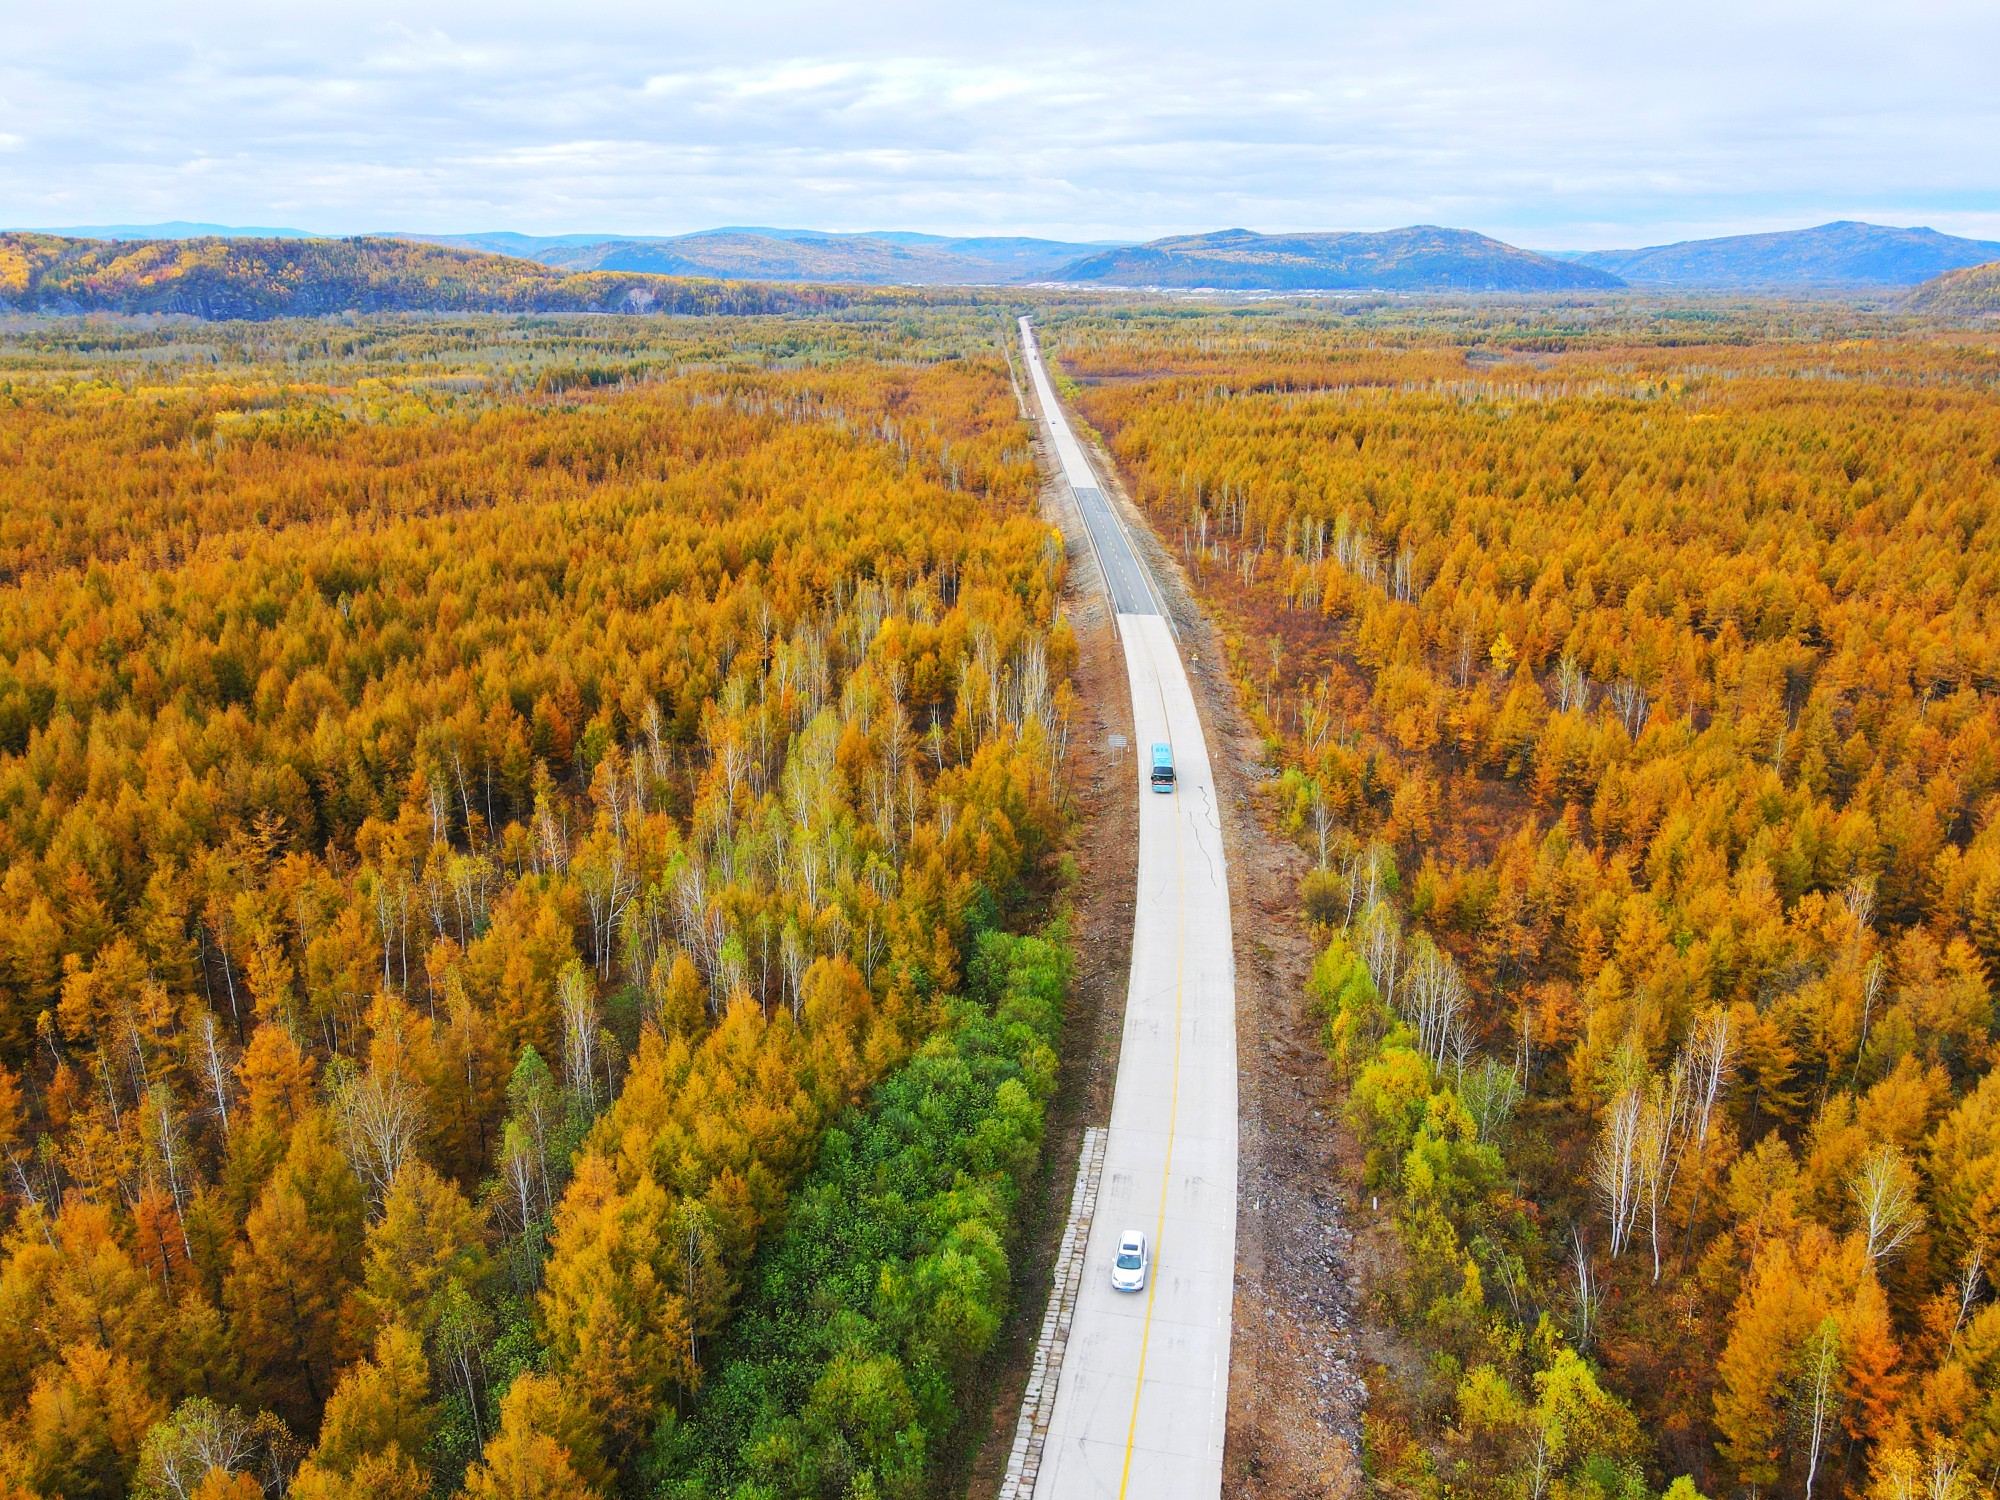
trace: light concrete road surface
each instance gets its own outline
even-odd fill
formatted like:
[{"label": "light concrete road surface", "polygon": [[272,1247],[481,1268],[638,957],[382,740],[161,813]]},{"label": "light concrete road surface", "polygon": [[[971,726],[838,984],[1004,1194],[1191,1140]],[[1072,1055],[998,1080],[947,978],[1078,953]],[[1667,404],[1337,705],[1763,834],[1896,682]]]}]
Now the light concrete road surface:
[{"label": "light concrete road surface", "polygon": [[[1210,1500],[1221,1488],[1233,1295],[1237,1154],[1237,1080],[1233,959],[1227,874],[1208,750],[1178,646],[1155,590],[1057,402],[1028,318],[1020,325],[1033,385],[1114,600],[1134,703],[1134,795],[1140,799],[1140,835],[1130,984],[1103,1172],[1077,1305],[1034,1492],[1037,1500]],[[1152,1269],[1145,1291],[1122,1294],[1111,1287],[1111,1260],[1120,1235],[1139,1228],[1151,1241]],[[1171,745],[1178,783],[1171,795],[1149,790],[1151,744]]]}]

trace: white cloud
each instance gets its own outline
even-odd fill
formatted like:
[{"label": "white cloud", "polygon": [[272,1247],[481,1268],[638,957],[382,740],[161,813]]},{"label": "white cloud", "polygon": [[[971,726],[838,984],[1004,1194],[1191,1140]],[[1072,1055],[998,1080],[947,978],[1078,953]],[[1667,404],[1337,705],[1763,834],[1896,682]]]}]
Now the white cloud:
[{"label": "white cloud", "polygon": [[1463,224],[1543,246],[1624,243],[1861,216],[2000,235],[2000,108],[1988,67],[2000,50],[2000,9],[1986,0],[1938,0],[1887,10],[1872,1],[1691,0],[1668,17],[1580,0],[1501,8],[1479,0],[1364,0],[1231,6],[1015,0],[962,10],[905,0],[836,8],[768,0],[549,8],[520,3],[399,5],[359,0],[328,13],[283,14],[240,0],[143,7],[134,0],[87,0],[11,21],[0,73],[0,223],[41,224],[188,218],[326,228],[597,230],[655,233],[744,222],[1117,235],[1212,227],[1374,227],[1417,221]]}]

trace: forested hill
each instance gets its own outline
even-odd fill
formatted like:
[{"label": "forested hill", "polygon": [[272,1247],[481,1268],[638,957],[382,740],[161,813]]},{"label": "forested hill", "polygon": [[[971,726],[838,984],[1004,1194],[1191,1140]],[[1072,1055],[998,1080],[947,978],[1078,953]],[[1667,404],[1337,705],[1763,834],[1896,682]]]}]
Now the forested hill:
[{"label": "forested hill", "polygon": [[262,319],[353,311],[762,313],[831,309],[849,305],[850,294],[826,288],[764,286],[626,272],[573,272],[511,257],[386,238],[309,240],[212,238],[113,242],[22,233],[0,233],[0,311],[178,313],[213,319]]},{"label": "forested hill", "polygon": [[[564,268],[642,271],[683,276],[882,285],[970,285],[1042,280],[1097,246],[1022,237],[955,238],[901,233],[837,234],[728,228],[660,240],[626,239],[579,245],[542,245],[526,251],[543,263]],[[504,244],[471,248],[509,249]]]},{"label": "forested hill", "polygon": [[1950,316],[2000,314],[2000,258],[1990,263],[1953,270],[1933,278],[1915,289],[1907,304],[1912,311]]},{"label": "forested hill", "polygon": [[1807,229],[1689,241],[1640,249],[1597,251],[1575,257],[1573,262],[1613,273],[1636,285],[1747,288],[1794,286],[1911,286],[1947,271],[2000,259],[2000,244],[1951,236],[1929,228],[1883,226],[1854,221],[1838,221]]},{"label": "forested hill", "polygon": [[1425,225],[1374,233],[1350,232],[1269,236],[1241,229],[1157,240],[1144,245],[1110,250],[1075,261],[1058,274],[1063,281],[1138,286],[1256,290],[1544,291],[1609,289],[1624,284],[1613,274],[1531,252],[1471,231]]}]

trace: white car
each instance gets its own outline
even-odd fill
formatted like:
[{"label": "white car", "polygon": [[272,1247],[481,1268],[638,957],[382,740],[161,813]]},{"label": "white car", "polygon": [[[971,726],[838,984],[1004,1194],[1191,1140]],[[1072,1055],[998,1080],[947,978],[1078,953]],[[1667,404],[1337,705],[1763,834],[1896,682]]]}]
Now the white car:
[{"label": "white car", "polygon": [[1116,1291],[1137,1292],[1145,1289],[1149,1268],[1149,1254],[1147,1238],[1140,1230],[1128,1230],[1120,1238],[1111,1274],[1112,1285]]}]

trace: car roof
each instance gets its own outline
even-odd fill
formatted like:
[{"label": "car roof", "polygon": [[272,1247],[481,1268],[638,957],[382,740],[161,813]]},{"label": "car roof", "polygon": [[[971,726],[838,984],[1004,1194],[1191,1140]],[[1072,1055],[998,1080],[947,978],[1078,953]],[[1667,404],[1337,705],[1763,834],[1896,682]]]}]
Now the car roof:
[{"label": "car roof", "polygon": [[1143,1244],[1145,1239],[1143,1232],[1138,1230],[1128,1230],[1121,1236],[1120,1247],[1134,1245]]}]

